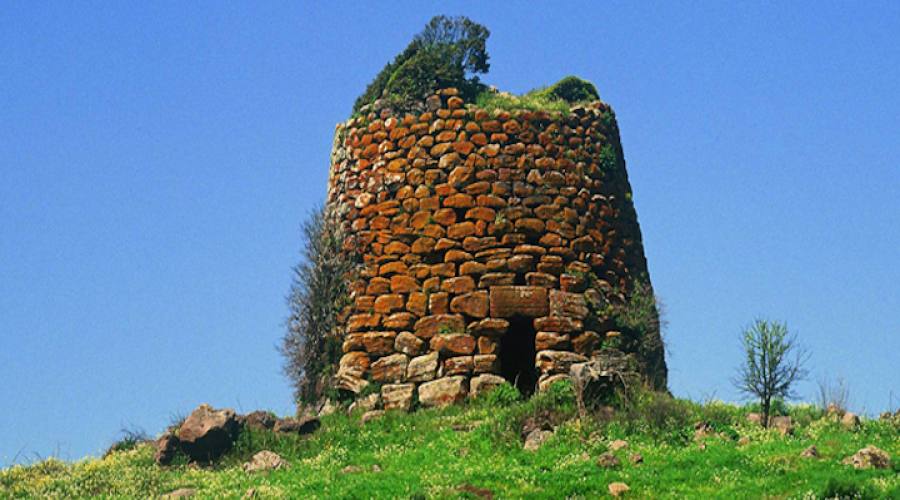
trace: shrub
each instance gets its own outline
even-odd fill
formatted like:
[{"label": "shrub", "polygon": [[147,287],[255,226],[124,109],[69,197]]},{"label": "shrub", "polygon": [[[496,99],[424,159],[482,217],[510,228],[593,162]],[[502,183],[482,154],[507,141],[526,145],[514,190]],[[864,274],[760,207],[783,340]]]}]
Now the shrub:
[{"label": "shrub", "polygon": [[614,422],[629,434],[646,434],[654,439],[667,442],[674,445],[681,445],[689,441],[691,434],[691,427],[696,416],[692,405],[688,402],[676,399],[665,393],[653,391],[643,391],[634,396],[630,402],[616,414]]},{"label": "shrub", "polygon": [[558,99],[571,104],[582,102],[593,101],[599,100],[599,95],[594,84],[586,80],[571,75],[565,77],[548,88],[536,91],[537,94],[543,95],[552,99]]},{"label": "shrub", "polygon": [[118,452],[132,450],[140,444],[150,441],[150,437],[143,429],[137,428],[123,428],[120,432],[122,437],[112,444],[106,451],[103,456],[106,457],[113,453]]},{"label": "shrub", "polygon": [[315,402],[324,394],[331,369],[339,360],[342,353],[340,335],[336,330],[338,313],[349,303],[347,284],[356,266],[356,254],[345,251],[343,247],[344,239],[339,222],[326,206],[311,213],[303,225],[305,244],[302,262],[295,267],[288,303],[290,312],[287,324],[287,331],[280,350],[286,359],[285,372],[293,384],[297,401],[310,403]]},{"label": "shrub", "polygon": [[483,88],[475,74],[488,72],[489,68],[486,40],[490,34],[487,28],[464,17],[435,16],[401,53],[383,68],[354,104],[353,112],[357,113],[365,106],[380,98],[384,98],[399,111],[411,110],[429,94],[439,88],[454,87],[460,89],[463,95],[471,99]]},{"label": "shrub", "polygon": [[491,407],[501,408],[510,406],[521,400],[521,394],[515,387],[510,384],[502,384],[486,393],[482,398],[485,404]]},{"label": "shrub", "polygon": [[667,372],[664,354],[665,347],[662,334],[662,328],[665,323],[661,317],[662,306],[656,298],[648,280],[635,279],[623,303],[612,306],[610,316],[616,328],[622,332],[621,346],[624,351],[637,353],[645,366],[644,372],[648,378],[652,389],[665,390],[667,383]]}]

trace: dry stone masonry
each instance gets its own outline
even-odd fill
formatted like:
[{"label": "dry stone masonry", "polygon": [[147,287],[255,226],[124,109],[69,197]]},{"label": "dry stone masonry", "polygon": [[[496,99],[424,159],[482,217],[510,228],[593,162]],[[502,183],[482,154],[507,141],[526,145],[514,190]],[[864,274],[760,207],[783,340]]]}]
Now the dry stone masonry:
[{"label": "dry stone masonry", "polygon": [[[464,103],[455,89],[445,89],[426,99],[427,111],[418,115],[393,116],[390,110],[355,117],[337,126],[329,182],[328,202],[340,220],[346,235],[345,250],[360,253],[363,266],[351,285],[350,305],[341,315],[344,353],[336,372],[336,387],[356,394],[380,391],[384,408],[409,410],[416,401],[423,406],[446,405],[510,381],[526,394],[567,376],[571,366],[618,342],[608,305],[622,302],[638,279],[647,280],[647,268],[614,116],[608,104],[600,102],[572,108],[568,114],[541,111],[489,112]],[[635,352],[648,386],[665,389],[665,365],[661,348],[650,354]]]}]

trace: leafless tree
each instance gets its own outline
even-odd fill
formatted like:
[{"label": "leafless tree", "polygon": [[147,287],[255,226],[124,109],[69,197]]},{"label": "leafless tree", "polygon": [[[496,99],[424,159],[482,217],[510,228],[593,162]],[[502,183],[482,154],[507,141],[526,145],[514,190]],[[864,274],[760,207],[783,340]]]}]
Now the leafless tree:
[{"label": "leafless tree", "polygon": [[787,326],[783,323],[758,319],[742,332],[742,343],[745,355],[745,360],[733,382],[740,391],[750,396],[758,398],[761,404],[763,425],[768,427],[772,398],[789,399],[795,397],[792,387],[795,382],[804,378],[808,372],[803,368],[809,357],[809,353],[798,344],[796,335],[789,334]]}]

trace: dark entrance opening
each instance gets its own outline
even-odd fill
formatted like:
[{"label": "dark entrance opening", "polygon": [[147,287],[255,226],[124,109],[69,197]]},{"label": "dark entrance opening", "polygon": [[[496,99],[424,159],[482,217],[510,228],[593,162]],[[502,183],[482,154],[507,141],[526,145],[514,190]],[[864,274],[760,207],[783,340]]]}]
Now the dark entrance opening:
[{"label": "dark entrance opening", "polygon": [[533,326],[533,319],[520,316],[515,316],[509,319],[510,325],[506,333],[501,340],[500,351],[501,375],[512,384],[525,396],[529,396],[534,392],[537,381],[537,372],[535,366],[535,358],[536,354],[535,343],[536,332]]}]

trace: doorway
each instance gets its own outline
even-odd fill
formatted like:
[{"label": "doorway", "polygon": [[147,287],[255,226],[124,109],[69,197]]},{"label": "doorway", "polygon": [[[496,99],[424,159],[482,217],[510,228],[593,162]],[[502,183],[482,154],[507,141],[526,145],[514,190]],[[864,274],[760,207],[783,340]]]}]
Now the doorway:
[{"label": "doorway", "polygon": [[510,325],[501,341],[500,352],[501,375],[517,388],[524,396],[528,397],[534,393],[538,377],[535,362],[536,353],[535,346],[536,332],[533,325],[533,319],[521,316],[515,316],[509,319]]}]

